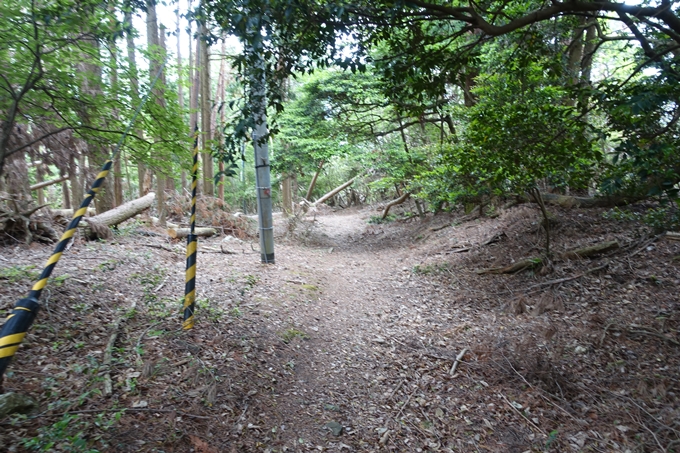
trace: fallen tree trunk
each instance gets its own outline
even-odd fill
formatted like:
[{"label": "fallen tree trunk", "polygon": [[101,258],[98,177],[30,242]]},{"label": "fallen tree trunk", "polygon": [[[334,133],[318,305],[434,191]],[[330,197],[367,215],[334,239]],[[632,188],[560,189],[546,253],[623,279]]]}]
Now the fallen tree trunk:
[{"label": "fallen tree trunk", "polygon": [[339,186],[326,194],[317,200],[313,203],[312,202],[312,206],[322,203],[331,198],[335,195],[348,187],[353,184],[357,177],[354,177],[340,186]]},{"label": "fallen tree trunk", "polygon": [[[190,228],[169,228],[167,231],[169,236],[173,238],[183,238],[187,237],[190,233]],[[216,235],[217,231],[213,228],[195,228],[194,235],[204,237]]]},{"label": "fallen tree trunk", "polygon": [[[51,209],[50,212],[53,219],[59,217],[70,219],[73,217],[74,211],[73,209]],[[93,216],[97,214],[94,208],[88,208],[86,216]]]},{"label": "fallen tree trunk", "polygon": [[146,195],[138,199],[127,202],[122,205],[98,215],[94,216],[89,220],[108,226],[114,226],[119,224],[126,220],[135,216],[147,209],[151,206],[155,198],[155,192],[151,192]]},{"label": "fallen tree trunk", "polygon": [[122,205],[98,215],[89,218],[85,218],[79,225],[82,229],[84,236],[90,240],[103,239],[110,239],[113,235],[108,227],[117,225],[128,219],[137,215],[150,207],[155,199],[155,192],[151,192],[146,195],[138,199],[127,202]]},{"label": "fallen tree trunk", "polygon": [[405,192],[403,195],[396,199],[390,202],[385,206],[381,219],[384,220],[387,216],[391,207],[404,203],[410,196],[410,192]]},{"label": "fallen tree trunk", "polygon": [[[157,227],[162,225],[160,225],[160,221],[161,220],[156,217],[151,216],[150,218],[150,222],[152,226]],[[166,222],[166,227],[169,228],[179,228],[179,225],[171,222]]]},{"label": "fallen tree trunk", "polygon": [[36,190],[55,184],[60,183],[69,179],[69,178],[68,174],[57,179],[41,182],[30,186],[29,188],[31,191]]}]

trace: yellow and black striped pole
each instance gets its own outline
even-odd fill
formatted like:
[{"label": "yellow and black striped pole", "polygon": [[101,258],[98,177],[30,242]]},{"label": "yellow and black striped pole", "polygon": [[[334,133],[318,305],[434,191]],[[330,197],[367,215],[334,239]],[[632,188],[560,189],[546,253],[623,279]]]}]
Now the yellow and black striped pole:
[{"label": "yellow and black striped pole", "polygon": [[108,160],[105,164],[73,217],[66,230],[61,237],[45,266],[38,280],[33,286],[27,298],[18,301],[0,331],[0,385],[5,371],[34,320],[40,307],[39,302],[40,296],[60,258],[73,237],[82,218],[85,214],[91,202],[99,191],[113,164],[113,160]]},{"label": "yellow and black striped pole", "polygon": [[190,233],[187,237],[186,264],[185,293],[185,297],[183,307],[183,329],[186,330],[193,328],[195,321],[194,316],[196,292],[195,286],[196,268],[197,246],[197,236],[195,235],[196,211],[197,184],[198,178],[198,138],[199,134],[198,127],[196,127],[194,135],[193,161],[192,172],[192,191],[190,225]]},{"label": "yellow and black striped pole", "polygon": [[115,148],[110,159],[106,161],[80,206],[74,213],[73,217],[66,230],[63,234],[46,264],[38,280],[33,286],[27,298],[21,299],[17,302],[0,330],[0,391],[1,393],[4,373],[27,333],[35,318],[40,307],[39,298],[60,258],[73,237],[80,222],[92,201],[99,192],[110,169],[137,117],[148,99],[149,95],[160,77],[166,62],[164,62],[156,75]]}]

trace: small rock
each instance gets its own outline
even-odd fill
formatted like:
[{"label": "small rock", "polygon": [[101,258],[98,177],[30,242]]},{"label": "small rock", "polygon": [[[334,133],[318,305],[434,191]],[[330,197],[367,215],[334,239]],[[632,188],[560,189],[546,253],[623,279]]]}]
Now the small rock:
[{"label": "small rock", "polygon": [[341,435],[343,431],[343,427],[340,423],[333,421],[332,421],[325,424],[325,427],[329,428],[332,432],[334,436],[339,436]]},{"label": "small rock", "polygon": [[583,346],[580,345],[575,348],[575,353],[578,354],[584,354],[587,352],[587,348],[586,348]]}]

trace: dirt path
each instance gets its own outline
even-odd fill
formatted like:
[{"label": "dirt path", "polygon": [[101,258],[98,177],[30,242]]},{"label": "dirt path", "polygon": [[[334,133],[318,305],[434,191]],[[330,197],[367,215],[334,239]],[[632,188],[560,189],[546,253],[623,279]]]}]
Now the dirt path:
[{"label": "dirt path", "polygon": [[[638,225],[604,221],[598,211],[561,211],[554,239],[555,251],[617,239],[622,247],[606,256],[580,261],[556,261],[549,273],[479,276],[474,269],[503,265],[539,252],[541,239],[533,207],[517,207],[496,218],[462,220],[453,214],[374,225],[367,222],[377,212],[368,208],[312,214],[290,229],[282,219],[276,221],[276,265],[262,265],[252,245],[215,238],[199,241],[197,327],[183,333],[177,314],[184,288],[184,244],[170,241],[159,231],[133,225],[109,243],[77,243],[62,260],[43,302],[44,308],[6,375],[5,390],[33,394],[39,401],[39,418],[0,420],[0,443],[12,452],[61,451],[166,452],[296,452],[319,451],[393,452],[660,451],[680,440],[676,424],[680,416],[680,334],[680,244],[645,235]],[[7,309],[30,288],[51,247],[5,247],[0,255],[0,305]],[[102,379],[109,374],[114,388],[111,396],[102,395]],[[111,366],[101,360],[114,333]],[[449,371],[462,350],[467,351],[454,374]],[[68,450],[77,440],[83,449]]]}]

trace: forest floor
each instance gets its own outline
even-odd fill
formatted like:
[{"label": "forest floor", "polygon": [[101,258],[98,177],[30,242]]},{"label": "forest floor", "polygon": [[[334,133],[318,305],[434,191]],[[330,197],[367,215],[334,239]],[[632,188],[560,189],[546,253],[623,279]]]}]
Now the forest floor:
[{"label": "forest floor", "polygon": [[[367,222],[381,213],[375,206],[334,211],[327,207],[296,221],[276,217],[276,264],[261,265],[256,238],[242,242],[217,238],[199,240],[197,275],[198,305],[195,329],[183,333],[179,314],[184,290],[184,244],[166,238],[156,229],[131,222],[110,242],[76,242],[62,258],[42,300],[43,309],[5,376],[4,390],[33,395],[40,405],[33,414],[0,419],[0,451],[223,452],[391,451],[398,452],[657,452],[680,451],[680,243],[654,236],[638,223],[607,220],[600,209],[551,209],[557,221],[552,230],[554,253],[616,239],[621,248],[596,257],[580,260],[554,259],[549,269],[508,275],[479,275],[476,270],[507,265],[520,259],[540,255],[544,240],[537,207],[521,204],[492,218],[473,218],[454,213],[373,224]],[[51,251],[50,246],[9,245],[0,249],[0,308],[4,311],[27,292]],[[103,392],[110,376],[113,393]]]}]

